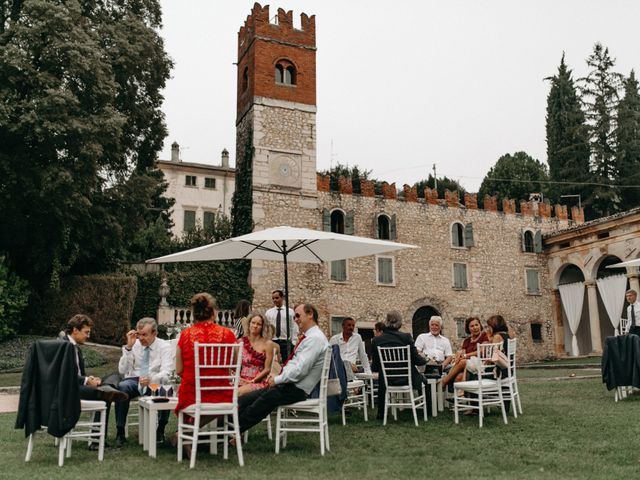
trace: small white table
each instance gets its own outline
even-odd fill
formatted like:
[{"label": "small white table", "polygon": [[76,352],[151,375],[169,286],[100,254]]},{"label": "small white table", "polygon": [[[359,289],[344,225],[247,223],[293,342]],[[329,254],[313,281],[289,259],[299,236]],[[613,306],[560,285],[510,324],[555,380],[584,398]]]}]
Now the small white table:
[{"label": "small white table", "polygon": [[151,397],[147,396],[139,397],[138,403],[139,419],[139,431],[138,438],[139,444],[143,444],[143,450],[148,451],[151,458],[156,458],[157,454],[156,434],[158,415],[158,411],[174,410],[178,401],[177,397],[171,397],[168,402],[153,402]]},{"label": "small white table", "polygon": [[365,383],[366,389],[370,399],[371,408],[376,408],[375,401],[376,393],[374,383],[375,380],[378,380],[379,375],[376,371],[371,373],[355,373],[355,377],[359,380],[363,380]]}]

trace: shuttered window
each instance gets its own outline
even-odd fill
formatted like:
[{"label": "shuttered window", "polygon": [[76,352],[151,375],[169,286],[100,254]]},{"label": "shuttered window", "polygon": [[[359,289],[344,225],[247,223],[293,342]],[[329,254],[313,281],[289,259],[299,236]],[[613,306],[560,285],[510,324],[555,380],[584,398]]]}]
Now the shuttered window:
[{"label": "shuttered window", "polygon": [[467,271],[467,265],[463,263],[453,263],[453,287],[459,289],[468,289]]},{"label": "shuttered window", "polygon": [[185,209],[184,214],[183,231],[187,232],[188,231],[192,230],[195,228],[196,216],[196,211],[186,210]]},{"label": "shuttered window", "polygon": [[341,282],[346,282],[347,278],[347,260],[337,260],[330,263],[330,277],[332,281]]},{"label": "shuttered window", "polygon": [[394,257],[377,257],[377,283],[383,285],[395,285],[394,272]]},{"label": "shuttered window", "polygon": [[538,270],[534,269],[526,269],[526,281],[527,293],[533,295],[540,294],[540,289],[539,274]]}]

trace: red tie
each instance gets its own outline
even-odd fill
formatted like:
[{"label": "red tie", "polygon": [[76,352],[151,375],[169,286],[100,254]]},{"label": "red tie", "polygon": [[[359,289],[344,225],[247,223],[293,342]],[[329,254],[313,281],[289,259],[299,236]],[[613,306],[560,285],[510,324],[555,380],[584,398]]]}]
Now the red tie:
[{"label": "red tie", "polygon": [[286,360],[283,365],[283,367],[293,358],[298,348],[304,339],[306,338],[305,335],[302,335],[302,336],[297,344]]}]

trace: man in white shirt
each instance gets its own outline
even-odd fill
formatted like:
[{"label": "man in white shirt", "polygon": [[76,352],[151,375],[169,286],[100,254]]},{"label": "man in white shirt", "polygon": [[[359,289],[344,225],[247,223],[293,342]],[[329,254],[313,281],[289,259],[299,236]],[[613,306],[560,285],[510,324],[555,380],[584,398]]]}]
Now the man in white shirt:
[{"label": "man in white shirt", "polygon": [[289,323],[290,337],[287,339],[286,309],[283,304],[284,302],[284,294],[282,290],[274,290],[272,293],[272,300],[275,306],[265,312],[265,317],[269,323],[273,326],[274,332],[273,341],[280,346],[281,357],[284,359],[288,358],[289,353],[294,345],[297,343],[298,333],[298,327],[294,319],[294,311],[289,307]]},{"label": "man in white shirt", "polygon": [[[168,379],[175,367],[175,356],[170,347],[170,343],[157,337],[157,322],[152,318],[147,317],[141,319],[137,322],[136,329],[127,333],[127,344],[123,346],[118,368],[119,373],[125,377],[118,385],[118,389],[128,394],[130,400],[139,396],[151,394],[150,383],[162,383]],[[116,445],[120,446],[126,442],[124,431],[129,409],[129,402],[116,402],[116,424],[117,428]],[[164,439],[164,430],[168,421],[169,411],[160,411],[159,416],[156,440],[161,443]]]},{"label": "man in white shirt", "polygon": [[442,318],[439,316],[431,316],[429,323],[429,333],[425,333],[418,336],[415,342],[415,346],[419,354],[426,358],[431,363],[440,364],[444,370],[450,364],[453,358],[453,354],[450,341],[445,337],[441,335],[442,323]]},{"label": "man in white shirt", "polygon": [[370,374],[371,370],[365,349],[363,340],[359,334],[355,332],[355,320],[350,317],[346,317],[342,323],[342,333],[334,335],[330,340],[330,345],[338,345],[340,350],[340,354],[345,366],[348,381],[356,379],[354,374],[358,372],[357,361],[359,359],[362,366],[362,371]]},{"label": "man in white shirt", "polygon": [[294,315],[296,320],[303,335],[295,349],[293,355],[285,364],[280,374],[276,376],[269,375],[268,380],[269,387],[251,392],[239,398],[239,413],[240,431],[243,432],[257,424],[279,406],[305,400],[309,394],[320,381],[325,353],[328,347],[328,343],[324,334],[318,327],[318,313],[315,307],[309,304],[301,304],[296,307]]},{"label": "man in white shirt", "polygon": [[629,304],[627,308],[627,318],[629,322],[628,333],[633,334],[640,335],[640,302],[637,301],[637,293],[634,289],[629,289],[625,295],[626,299]]}]

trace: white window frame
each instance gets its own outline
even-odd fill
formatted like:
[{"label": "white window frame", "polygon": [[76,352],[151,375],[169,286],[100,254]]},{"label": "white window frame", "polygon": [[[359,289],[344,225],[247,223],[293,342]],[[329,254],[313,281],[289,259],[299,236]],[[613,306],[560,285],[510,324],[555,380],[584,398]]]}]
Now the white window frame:
[{"label": "white window frame", "polygon": [[[526,254],[530,254],[534,255],[536,254],[535,249],[535,235],[536,231],[530,228],[525,228],[522,233],[522,252]],[[527,251],[525,247],[526,243],[525,238],[526,232],[529,232],[531,235],[531,246],[532,250],[531,251]]]},{"label": "white window frame", "polygon": [[337,207],[330,210],[329,213],[330,229],[332,224],[332,216],[335,211],[337,211],[341,212],[343,219],[343,232],[334,232],[331,229],[329,230],[333,233],[345,234],[344,232],[346,229],[346,220],[347,214],[345,210],[341,208]]},{"label": "white window frame", "polygon": [[[455,221],[450,224],[449,228],[450,244],[451,248],[456,249],[465,250],[469,248],[465,244],[465,224],[460,221]],[[461,225],[461,236],[460,240],[462,245],[460,246],[454,245],[453,240],[453,226],[457,224]]]},{"label": "white window frame", "polygon": [[[469,275],[469,267],[467,262],[463,262],[455,261],[452,264],[451,272],[452,276],[452,288],[456,290],[462,290],[460,291],[468,290],[470,289],[469,284],[470,286]],[[465,265],[466,281],[467,285],[464,287],[456,286],[455,283],[455,266],[456,264]]]},{"label": "white window frame", "polygon": [[344,261],[345,263],[345,279],[344,281],[340,280],[334,280],[332,277],[332,271],[333,261],[328,262],[329,264],[328,272],[329,280],[331,283],[340,284],[345,284],[349,282],[350,275],[349,270],[349,263],[348,259],[344,259],[346,260],[337,260],[340,261]]},{"label": "white window frame", "polygon": [[[385,213],[379,213],[376,217],[376,227],[375,225],[376,230],[377,238],[383,240],[391,240],[391,216]],[[379,229],[379,222],[381,217],[386,217],[387,220],[388,234],[387,238],[382,238],[379,234],[380,230]]]},{"label": "white window frame", "polygon": [[[541,286],[540,269],[536,267],[525,267],[524,272],[525,290],[527,295],[536,296],[541,296],[542,294]],[[528,271],[534,271],[537,273],[538,283],[538,292],[530,292],[529,287]]]},{"label": "white window frame", "polygon": [[[395,257],[388,255],[377,255],[375,264],[376,266],[376,284],[379,286],[392,287],[396,287],[395,263]],[[379,259],[391,259],[391,273],[392,279],[391,283],[381,283],[379,280]]]}]

